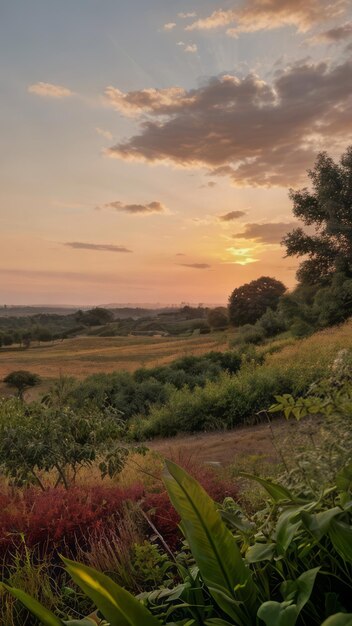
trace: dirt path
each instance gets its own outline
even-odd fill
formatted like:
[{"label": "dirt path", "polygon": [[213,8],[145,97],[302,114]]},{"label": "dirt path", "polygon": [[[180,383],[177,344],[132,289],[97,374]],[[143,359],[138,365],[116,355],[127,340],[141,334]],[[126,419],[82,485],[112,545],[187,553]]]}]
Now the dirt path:
[{"label": "dirt path", "polygon": [[[272,425],[272,431],[268,424],[263,424],[252,426],[243,426],[231,431],[208,433],[199,433],[192,435],[175,437],[171,439],[153,440],[147,444],[150,449],[160,452],[163,456],[175,458],[179,455],[185,455],[189,457],[193,457],[202,462],[213,463],[219,463],[225,465],[235,462],[237,457],[258,457],[269,462],[279,461],[279,455],[275,448],[275,443],[286,449],[295,444],[304,437],[307,429],[307,423],[288,422],[284,420],[277,420]],[[273,443],[273,432],[275,439]]]}]

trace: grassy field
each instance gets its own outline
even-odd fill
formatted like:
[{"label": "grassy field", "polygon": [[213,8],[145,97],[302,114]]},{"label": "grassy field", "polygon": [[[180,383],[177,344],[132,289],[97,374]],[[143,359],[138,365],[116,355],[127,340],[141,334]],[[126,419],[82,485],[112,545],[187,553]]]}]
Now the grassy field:
[{"label": "grassy field", "polygon": [[180,357],[188,355],[199,355],[212,350],[224,350],[228,347],[229,337],[228,333],[214,333],[206,335],[193,335],[189,337],[94,337],[80,337],[68,339],[50,344],[35,345],[27,349],[21,349],[17,347],[0,349],[0,379],[13,370],[27,369],[45,378],[53,378],[63,374],[83,378],[93,373],[108,372],[119,370],[133,371],[141,367],[149,367],[168,363]]}]

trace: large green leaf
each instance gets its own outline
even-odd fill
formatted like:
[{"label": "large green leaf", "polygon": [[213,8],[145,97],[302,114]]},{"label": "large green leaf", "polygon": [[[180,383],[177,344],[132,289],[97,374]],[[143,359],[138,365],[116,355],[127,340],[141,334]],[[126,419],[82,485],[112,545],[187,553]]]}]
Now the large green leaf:
[{"label": "large green leaf", "polygon": [[298,611],[296,605],[286,601],[281,603],[273,601],[267,601],[261,605],[258,611],[258,617],[268,626],[294,626],[298,616]]},{"label": "large green leaf", "polygon": [[303,522],[306,527],[314,536],[318,541],[327,533],[332,520],[338,515],[341,515],[342,511],[340,507],[334,507],[334,508],[314,514],[304,511],[301,516]]},{"label": "large green leaf", "polygon": [[349,614],[343,613],[338,613],[336,614],[331,616],[326,620],[325,620],[321,626],[352,626],[352,615],[350,612]]},{"label": "large green leaf", "polygon": [[41,623],[45,626],[65,626],[64,622],[43,606],[36,600],[23,591],[9,586],[2,583],[2,585],[5,589],[22,603],[32,614],[38,618]]},{"label": "large green leaf", "polygon": [[252,474],[245,472],[240,472],[240,475],[244,477],[249,479],[254,480],[264,487],[274,502],[279,502],[288,500],[292,502],[305,502],[304,500],[294,497],[290,491],[284,487],[268,479],[264,479]]},{"label": "large green leaf", "polygon": [[298,612],[299,614],[309,600],[314,586],[315,580],[320,568],[318,567],[308,570],[300,575],[297,580],[288,581],[282,584],[281,590],[286,601],[293,598],[297,607]]},{"label": "large green leaf", "polygon": [[281,591],[285,600],[281,603],[273,601],[269,601],[262,604],[258,611],[258,617],[264,621],[267,626],[295,626],[298,617],[303,608],[309,600],[312,592],[317,574],[320,568],[315,568],[304,572],[297,580],[289,580],[281,585]]},{"label": "large green leaf", "polygon": [[183,530],[204,581],[213,597],[222,610],[233,619],[235,624],[242,626],[248,626],[255,624],[257,607],[257,590],[249,570],[241,556],[236,540],[223,522],[214,502],[196,480],[171,461],[167,461],[164,479],[171,501],[181,517]]},{"label": "large green leaf", "polygon": [[329,535],[335,549],[345,561],[352,562],[352,526],[340,520],[333,519],[330,525],[329,530]]},{"label": "large green leaf", "polygon": [[127,591],[115,583],[107,576],[87,566],[71,561],[67,559],[63,559],[68,571],[75,582],[94,603],[111,626],[154,626],[160,626],[160,622],[134,597]]},{"label": "large green leaf", "polygon": [[246,561],[249,563],[255,563],[266,560],[272,560],[275,553],[276,548],[276,544],[272,543],[259,543],[259,542],[249,547],[246,553]]}]

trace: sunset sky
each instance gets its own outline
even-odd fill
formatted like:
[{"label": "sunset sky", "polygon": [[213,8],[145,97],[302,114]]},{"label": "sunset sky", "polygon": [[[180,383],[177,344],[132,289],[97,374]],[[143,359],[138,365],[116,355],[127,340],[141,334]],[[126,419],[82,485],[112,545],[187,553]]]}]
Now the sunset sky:
[{"label": "sunset sky", "polygon": [[313,165],[316,153],[324,148],[337,157],[352,140],[352,1],[343,0],[161,0],[0,0],[1,115],[0,304],[71,304],[80,305],[118,303],[226,303],[229,293],[236,287],[264,274],[276,277],[292,288],[295,282],[296,259],[286,259],[279,240],[295,225],[287,189],[306,185],[306,170]]}]

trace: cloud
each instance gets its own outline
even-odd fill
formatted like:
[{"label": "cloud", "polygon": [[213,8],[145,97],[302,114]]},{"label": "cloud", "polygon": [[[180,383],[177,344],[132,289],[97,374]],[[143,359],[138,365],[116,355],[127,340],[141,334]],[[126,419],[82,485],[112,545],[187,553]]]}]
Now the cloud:
[{"label": "cloud", "polygon": [[186,27],[187,31],[206,30],[233,25],[227,32],[231,37],[243,32],[253,32],[265,29],[269,30],[285,26],[294,26],[297,30],[304,32],[316,25],[337,17],[343,14],[348,5],[348,0],[338,0],[334,3],[329,0],[247,0],[240,7],[226,10],[216,10],[204,18],[199,19]]},{"label": "cloud", "polygon": [[178,13],[178,17],[182,19],[192,18],[196,17],[196,12],[180,12],[182,13]]},{"label": "cloud", "polygon": [[74,249],[79,249],[99,251],[107,252],[124,253],[131,253],[132,251],[123,246],[112,245],[108,244],[100,244],[77,242],[67,242],[62,245],[70,247]]},{"label": "cloud", "polygon": [[199,186],[199,188],[203,189],[204,188],[214,188],[217,184],[217,183],[213,181],[210,181],[206,183]]},{"label": "cloud", "polygon": [[196,44],[187,44],[182,41],[179,41],[177,44],[178,46],[183,47],[184,52],[189,53],[196,53],[198,50],[198,48]]},{"label": "cloud", "polygon": [[347,22],[345,24],[331,28],[318,34],[310,40],[314,43],[338,43],[352,37],[352,22]]},{"label": "cloud", "polygon": [[187,256],[183,253],[177,253],[174,255],[179,257],[182,256]]},{"label": "cloud", "polygon": [[196,269],[207,269],[211,267],[212,266],[206,263],[182,263],[181,266]]},{"label": "cloud", "polygon": [[165,29],[163,30],[169,31],[175,28],[176,27],[176,23],[174,22],[171,22],[164,24],[163,28]]},{"label": "cloud", "polygon": [[107,130],[103,129],[99,127],[96,127],[95,129],[98,134],[106,139],[110,141],[113,139],[113,136],[111,132]]},{"label": "cloud", "polygon": [[146,215],[158,213],[166,213],[166,208],[161,202],[157,201],[153,201],[147,204],[125,204],[119,201],[114,201],[104,205],[104,209],[105,208],[115,209],[116,211],[123,212],[136,215],[137,214],[142,214]]},{"label": "cloud", "polygon": [[337,151],[345,147],[352,130],[352,59],[338,65],[330,65],[326,62],[303,61],[276,72],[272,81],[265,81],[251,73],[242,78],[229,74],[211,78],[200,87],[187,91],[177,87],[161,90],[145,90],[120,94],[115,106],[121,110],[121,101],[129,114],[130,108],[135,113],[146,114],[136,135],[108,149],[107,155],[121,159],[146,161],[150,163],[167,163],[183,167],[206,168],[211,175],[230,177],[236,186],[288,186],[301,182],[307,168],[312,166],[317,151],[325,147]]},{"label": "cloud", "polygon": [[226,222],[234,220],[244,216],[246,213],[246,212],[239,210],[235,210],[237,211],[232,211],[225,214],[219,216],[219,220],[222,221]]},{"label": "cloud", "polygon": [[277,223],[267,223],[259,224],[255,223],[245,224],[245,232],[232,235],[236,239],[253,239],[266,244],[276,244],[280,243],[285,235],[299,224],[292,222],[289,223],[279,222]]},{"label": "cloud", "polygon": [[174,87],[163,89],[157,89],[151,88],[125,93],[116,88],[109,86],[105,91],[105,95],[108,101],[113,107],[124,115],[132,117],[140,115],[144,113],[158,114],[162,114],[180,110],[184,106],[191,103],[192,97],[187,95],[187,91],[179,87]]},{"label": "cloud", "polygon": [[189,44],[185,46],[184,51],[190,53],[196,53],[198,49],[196,44]]},{"label": "cloud", "polygon": [[69,89],[65,87],[59,85],[48,83],[43,82],[39,82],[28,86],[28,92],[33,93],[39,96],[60,99],[72,96],[73,92]]}]

